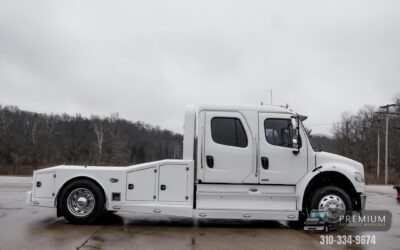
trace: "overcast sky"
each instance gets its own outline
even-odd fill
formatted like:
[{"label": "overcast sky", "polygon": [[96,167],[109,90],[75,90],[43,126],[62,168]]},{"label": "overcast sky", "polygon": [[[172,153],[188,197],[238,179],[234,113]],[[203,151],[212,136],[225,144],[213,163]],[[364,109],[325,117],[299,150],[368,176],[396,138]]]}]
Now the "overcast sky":
[{"label": "overcast sky", "polygon": [[314,133],[329,133],[333,122],[339,121],[341,113],[346,111],[355,112],[365,104],[380,105],[389,103],[396,93],[400,93],[400,1],[350,1],[297,1],[173,1],[169,0],[149,1],[36,1],[0,0],[0,105],[16,105],[23,109],[40,112],[93,114],[104,115],[117,112],[124,118],[134,121],[140,120],[179,132],[183,124],[184,106],[188,104],[258,104],[262,101],[270,103],[269,90],[273,90],[273,104],[288,104],[297,111],[309,116],[307,123]]}]

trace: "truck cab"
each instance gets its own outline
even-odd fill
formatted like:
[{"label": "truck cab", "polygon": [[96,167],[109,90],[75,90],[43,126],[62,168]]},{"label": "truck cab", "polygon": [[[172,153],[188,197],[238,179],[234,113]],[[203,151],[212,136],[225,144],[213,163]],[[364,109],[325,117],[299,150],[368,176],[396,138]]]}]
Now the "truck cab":
[{"label": "truck cab", "polygon": [[35,171],[33,177],[33,189],[27,193],[27,204],[37,206],[48,206],[57,208],[57,214],[74,223],[92,223],[101,217],[106,211],[119,211],[201,218],[281,220],[295,221],[304,219],[312,209],[325,209],[345,211],[363,210],[365,205],[364,185],[364,172],[362,164],[344,157],[324,152],[315,151],[302,123],[305,117],[297,114],[292,109],[272,106],[249,106],[233,105],[229,106],[206,105],[196,107],[190,106],[186,109],[184,123],[183,160],[165,160],[123,167],[69,166],[58,166]]}]

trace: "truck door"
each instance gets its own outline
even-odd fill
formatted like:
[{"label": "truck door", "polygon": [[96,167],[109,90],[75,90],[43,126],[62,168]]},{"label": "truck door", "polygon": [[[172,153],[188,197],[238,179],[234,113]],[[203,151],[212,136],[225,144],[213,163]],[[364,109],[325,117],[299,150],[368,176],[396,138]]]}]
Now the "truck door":
[{"label": "truck door", "polygon": [[307,173],[307,149],[304,131],[300,128],[301,146],[300,151],[297,155],[293,151],[292,141],[290,129],[291,123],[291,114],[259,113],[259,157],[258,162],[260,170],[260,178],[259,182],[262,184],[281,184],[294,185]]},{"label": "truck door", "polygon": [[251,173],[255,162],[253,153],[255,148],[250,130],[244,116],[238,112],[211,112],[206,112],[205,118],[205,133],[203,161],[204,173],[204,182],[211,183],[242,183]]}]

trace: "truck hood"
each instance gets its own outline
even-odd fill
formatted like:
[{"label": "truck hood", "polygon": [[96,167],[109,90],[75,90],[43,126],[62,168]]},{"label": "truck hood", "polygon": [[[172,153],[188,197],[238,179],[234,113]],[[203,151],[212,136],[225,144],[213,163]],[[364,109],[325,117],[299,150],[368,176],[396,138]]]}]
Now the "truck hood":
[{"label": "truck hood", "polygon": [[356,161],[349,158],[344,157],[339,155],[326,152],[316,152],[316,166],[318,166],[322,165],[326,163],[343,163],[352,166],[357,169],[357,171],[363,174],[364,173],[364,169],[362,164],[361,163]]}]

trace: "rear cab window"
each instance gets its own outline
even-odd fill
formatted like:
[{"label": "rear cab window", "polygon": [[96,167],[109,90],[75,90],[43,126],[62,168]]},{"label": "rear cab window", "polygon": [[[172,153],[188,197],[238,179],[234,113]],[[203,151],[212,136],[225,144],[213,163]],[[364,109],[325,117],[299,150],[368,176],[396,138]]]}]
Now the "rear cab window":
[{"label": "rear cab window", "polygon": [[230,146],[246,148],[248,145],[248,141],[246,133],[242,123],[239,118],[219,117],[214,117],[211,121],[211,133],[213,141],[219,144]]}]

